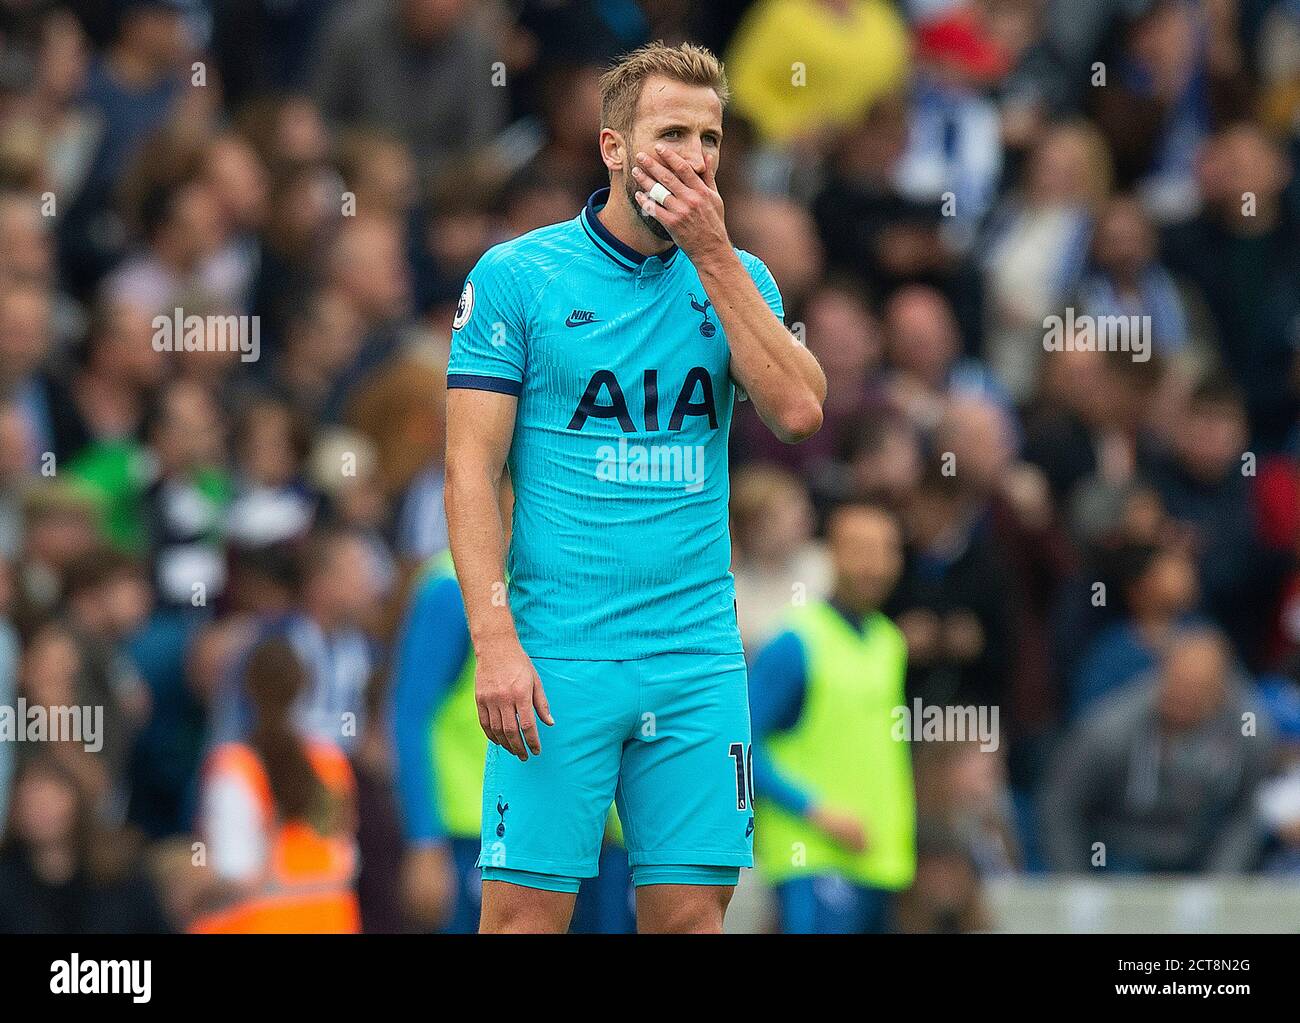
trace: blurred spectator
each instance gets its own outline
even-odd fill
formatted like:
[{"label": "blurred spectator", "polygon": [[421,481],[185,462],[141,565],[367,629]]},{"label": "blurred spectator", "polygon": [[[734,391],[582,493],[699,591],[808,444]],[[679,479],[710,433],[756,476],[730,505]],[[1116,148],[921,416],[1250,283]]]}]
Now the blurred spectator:
[{"label": "blurred spectator", "polygon": [[249,283],[247,266],[242,264],[238,253],[228,248],[231,241],[228,223],[212,189],[198,179],[174,185],[155,185],[145,198],[141,213],[144,250],[127,258],[104,282],[103,295],[108,302],[135,305],[152,315],[169,314],[178,307],[222,313],[244,309],[244,296]]},{"label": "blurred spectator", "polygon": [[269,185],[266,172],[257,153],[247,139],[238,133],[226,132],[217,136],[202,149],[199,175],[217,203],[228,248],[223,256],[231,266],[230,274],[239,282],[238,308],[242,311],[247,308],[258,259],[258,236],[267,222]]},{"label": "blurred spectator", "polygon": [[1241,76],[1241,43],[1233,37],[1236,4],[1190,2],[1186,0],[1153,0],[1128,27],[1120,56],[1105,87],[1094,90],[1096,118],[1116,158],[1118,174],[1123,187],[1137,187],[1147,206],[1166,221],[1182,218],[1196,207],[1195,163],[1197,150],[1216,122],[1240,113],[1246,91]]},{"label": "blurred spectator", "polygon": [[944,207],[931,196],[911,198],[899,184],[898,167],[907,143],[907,105],[903,97],[891,96],[876,102],[862,119],[841,132],[826,162],[823,185],[811,204],[832,270],[859,278],[875,295],[883,295],[907,282],[929,283],[943,291],[961,321],[964,350],[976,354],[982,343],[982,283],[974,263],[961,257],[942,228]]},{"label": "blurred spectator", "polygon": [[447,536],[443,497],[445,355],[417,342],[404,349],[401,355],[367,380],[348,408],[348,420],[376,446],[378,483],[395,511],[394,553],[409,567],[446,548]]},{"label": "blurred spectator", "polygon": [[183,66],[193,42],[187,35],[184,0],[128,0],[119,6],[115,37],[107,52],[92,62],[80,102],[92,142],[88,164],[79,172],[80,184],[62,227],[64,257],[77,274],[73,284],[78,292],[86,292],[118,256],[120,231],[110,206],[116,184],[140,146],[179,109],[184,86]]},{"label": "blurred spectator", "polygon": [[[901,87],[908,68],[908,42],[905,26],[891,5],[875,0],[757,0],[739,26],[726,57],[735,96],[735,110],[756,125],[765,141],[778,145],[797,144],[817,148],[829,129],[851,122],[865,113],[874,100]],[[864,53],[871,53],[872,60],[862,60]]]},{"label": "blurred spectator", "polygon": [[950,306],[938,291],[922,285],[909,285],[894,293],[886,303],[884,314],[884,328],[889,366],[884,385],[889,399],[920,431],[927,432],[937,425],[946,398],[955,393],[981,394],[1001,397],[1001,386],[978,361],[962,357],[958,328]]},{"label": "blurred spectator", "polygon": [[143,625],[151,609],[152,593],[141,566],[125,556],[107,551],[96,551],[72,567],[65,588],[65,626],[77,649],[79,668],[75,704],[103,709],[104,740],[99,755],[104,762],[109,779],[122,779],[132,739],[150,715],[148,692],[125,648],[126,640]]},{"label": "blurred spectator", "polygon": [[45,372],[46,360],[51,356],[52,340],[51,308],[48,294],[37,282],[11,285],[0,291],[0,385],[14,403],[23,420],[22,428],[27,438],[28,470],[40,471],[42,459],[52,452],[56,460],[71,455],[65,432],[60,430],[61,411],[57,399],[57,386]]},{"label": "blurred spectator", "polygon": [[1058,311],[1075,289],[1085,264],[1096,212],[1111,190],[1109,155],[1098,132],[1086,122],[1075,122],[1050,128],[1027,157],[1022,186],[1004,199],[992,217],[982,249],[988,284],[991,325],[986,354],[997,375],[1019,400],[1027,396],[1042,351],[1046,316]]},{"label": "blurred spectator", "polygon": [[292,710],[309,685],[308,676],[290,644],[272,639],[256,646],[249,659],[244,678],[256,721],[246,742],[219,745],[206,764],[199,832],[206,848],[203,866],[213,871],[207,910],[191,927],[203,933],[351,933],[360,930],[359,908],[353,888],[357,857],[355,839],[357,824],[354,774],[342,754],[329,742],[305,741],[296,733]]},{"label": "blurred spectator", "polygon": [[1068,538],[1054,518],[1048,483],[1037,467],[1018,458],[1018,425],[1005,406],[987,397],[963,395],[951,398],[934,433],[933,448],[944,458],[951,458],[954,476],[974,517],[975,527],[995,554],[1004,573],[1004,603],[1016,641],[1010,657],[1006,703],[1001,707],[1002,743],[1006,751],[1010,779],[1020,796],[1036,783],[1041,751],[1059,712],[1059,701],[1052,682],[1051,602],[1075,564]]},{"label": "blurred spectator", "polygon": [[[340,212],[341,181],[329,168],[284,154],[292,163],[273,183],[270,196],[268,221],[261,237],[251,301],[251,313],[260,319],[263,346],[273,366],[280,351],[289,321],[304,316],[316,301],[320,270],[315,264],[319,248],[329,243]],[[304,144],[314,150],[317,114],[313,108],[304,105],[299,110],[311,138]],[[287,104],[279,112],[288,120],[296,104]],[[322,356],[328,359],[334,351],[323,344]],[[333,368],[329,362],[320,372],[330,373]]]},{"label": "blurred spectator", "polygon": [[840,448],[866,409],[875,415],[885,404],[877,381],[883,349],[880,328],[864,292],[851,277],[830,277],[820,283],[803,304],[802,320],[792,326],[837,386],[829,392],[823,410],[823,427],[814,437],[799,445],[783,445],[772,436],[748,403],[737,409],[733,423],[733,456],[738,463],[748,459],[758,459],[791,467],[816,485],[826,486]]},{"label": "blurred spectator", "polygon": [[1300,552],[1300,467],[1291,455],[1279,454],[1262,460],[1252,494],[1252,504],[1256,514],[1260,541],[1266,558],[1278,561],[1281,578],[1270,614],[1270,622],[1260,660],[1267,670],[1284,669],[1300,661],[1300,574],[1296,559]]},{"label": "blurred spectator", "polygon": [[361,320],[364,338],[354,357],[336,376],[325,410],[326,417],[334,418],[339,415],[350,394],[366,374],[395,354],[401,339],[401,331],[411,310],[411,275],[405,258],[402,226],[394,217],[376,215],[356,218],[342,226],[326,259],[330,283],[350,304]]},{"label": "blurred spectator", "polygon": [[221,548],[226,512],[231,496],[231,481],[223,463],[225,433],[222,418],[209,390],[198,383],[178,380],[164,387],[143,429],[148,442],[152,478],[127,477],[122,485],[143,488],[140,506],[141,524],[153,557],[153,569],[159,600],[171,606],[203,607],[223,594],[227,575]]},{"label": "blurred spectator", "polygon": [[744,646],[753,652],[765,645],[791,607],[821,601],[830,590],[831,570],[824,550],[813,538],[813,515],[806,491],[797,477],[772,466],[756,465],[740,470],[733,480],[731,494],[731,517],[734,551],[732,569],[735,581],[738,620]]},{"label": "blurred spectator", "polygon": [[303,464],[308,454],[309,430],[291,405],[264,399],[246,408],[234,432],[235,472],[233,497],[227,512],[226,533],[232,542],[248,547],[260,547],[288,541],[301,536],[310,528],[316,505],[302,478]]},{"label": "blurred spectator", "polygon": [[[311,537],[302,553],[301,591],[291,612],[262,622],[262,639],[287,639],[304,666],[308,676],[295,708],[295,723],[304,736],[349,752],[355,748],[366,725],[366,692],[377,664],[378,648],[364,626],[371,623],[380,594],[376,568],[363,537],[347,530],[324,530]],[[228,678],[217,700],[215,733],[224,741],[238,741],[253,725],[243,666]]]},{"label": "blurred spectator", "polygon": [[[599,85],[603,64],[566,64],[561,64],[544,76],[540,93],[547,138],[538,151],[517,177],[521,185],[531,178],[549,179],[566,185],[578,193],[581,202],[593,192],[608,186],[608,175],[602,165],[594,164],[591,158],[591,139],[598,138],[601,126],[601,101]],[[572,206],[525,228],[529,230],[572,216]]]},{"label": "blurred spectator", "polygon": [[1286,773],[1263,786],[1259,794],[1259,812],[1269,828],[1272,843],[1266,854],[1263,870],[1267,873],[1293,875],[1300,873],[1300,763],[1293,761]]},{"label": "blurred spectator", "polygon": [[895,911],[895,927],[901,934],[954,934],[986,931],[990,925],[990,918],[982,896],[978,866],[964,843],[937,826],[919,827],[916,878],[911,888],[900,894]]},{"label": "blurred spectator", "polygon": [[869,506],[849,505],[835,510],[828,525],[828,542],[835,575],[830,597],[798,606],[787,618],[787,629],[761,650],[751,673],[754,740],[754,785],[767,795],[755,810],[765,825],[754,841],[757,863],[764,876],[775,883],[782,930],[787,933],[869,933],[887,930],[891,893],[910,884],[915,870],[915,804],[909,746],[896,733],[896,708],[902,704],[908,651],[901,633],[880,611],[902,569],[902,531],[891,514]]},{"label": "blurred spectator", "polygon": [[1294,379],[1295,324],[1300,316],[1300,238],[1295,212],[1283,204],[1282,193],[1295,171],[1273,141],[1252,123],[1238,123],[1216,134],[1202,149],[1198,167],[1203,208],[1194,219],[1168,229],[1163,244],[1167,266],[1194,284],[1203,296],[1216,332],[1218,355],[1245,396],[1252,442],[1269,449],[1278,445],[1294,422],[1297,410]]},{"label": "blurred spectator", "polygon": [[[153,328],[149,310],[129,302],[105,302],[98,305],[91,318],[84,343],[77,352],[77,369],[67,395],[67,404],[61,411],[70,445],[75,452],[74,465],[102,457],[112,457],[134,441],[141,427],[152,396],[165,377],[165,355],[152,344]],[[85,477],[94,479],[99,474],[91,470]],[[120,530],[120,522],[110,524]]]},{"label": "blurred spectator", "polygon": [[337,414],[335,388],[344,370],[358,358],[364,339],[362,318],[355,306],[336,289],[324,289],[308,295],[289,321],[282,350],[272,369],[272,386],[313,422],[328,421],[326,413]]},{"label": "blurred spectator", "polygon": [[72,567],[91,555],[97,544],[96,530],[97,502],[83,487],[54,480],[29,488],[23,496],[23,546],[17,572],[18,582],[14,614],[25,628],[43,621],[57,610],[64,584]]},{"label": "blurred spectator", "polygon": [[1004,876],[1019,869],[1020,859],[1011,795],[1007,785],[1004,757],[998,752],[981,750],[977,743],[945,742],[918,747],[916,755],[917,803],[918,816],[927,821],[929,826],[940,828],[964,846],[982,877]]},{"label": "blurred spectator", "polygon": [[316,52],[317,38],[330,11],[337,6],[330,0],[306,0],[285,4],[263,0],[225,0],[213,6],[213,46],[222,83],[229,103],[236,108],[257,95],[303,87],[309,75]]},{"label": "blurred spectator", "polygon": [[1146,362],[1135,362],[1127,352],[1057,351],[1046,362],[1041,402],[1030,413],[1025,457],[1041,469],[1057,502],[1070,502],[1081,484],[1121,485],[1132,480],[1154,455],[1155,441],[1149,428],[1156,396],[1165,378],[1165,363],[1154,356]]},{"label": "blurred spectator", "polygon": [[864,416],[847,430],[843,445],[842,469],[845,477],[841,484],[843,492],[861,499],[877,501],[896,511],[900,510],[919,482],[923,469],[923,455],[919,431],[901,414],[886,411],[878,415]]},{"label": "blurred spectator", "polygon": [[800,310],[810,291],[823,272],[824,264],[821,244],[811,217],[803,206],[784,197],[748,195],[734,204],[729,219],[729,231],[735,245],[758,256],[781,281],[780,288],[785,308],[792,311]]},{"label": "blurred spectator", "polygon": [[908,146],[895,172],[898,187],[913,199],[939,204],[950,223],[949,234],[965,249],[973,240],[976,229],[991,207],[1002,173],[1003,155],[999,109],[985,91],[1009,70],[1010,58],[997,41],[989,36],[971,9],[958,9],[925,21],[917,27],[917,72],[914,78]]},{"label": "blurred spectator", "polygon": [[416,583],[408,615],[399,634],[393,686],[392,726],[404,835],[407,845],[402,868],[403,909],[407,918],[418,927],[460,933],[476,932],[480,879],[477,863],[480,843],[481,780],[469,782],[479,774],[486,745],[472,695],[474,663],[460,590],[447,552],[433,560]]},{"label": "blurred spectator", "polygon": [[1078,722],[1061,748],[1043,796],[1045,842],[1053,869],[1077,874],[1093,868],[1124,872],[1243,872],[1254,867],[1262,837],[1254,800],[1272,755],[1272,727],[1266,716],[1257,717],[1257,729],[1243,729],[1244,715],[1254,710],[1227,643],[1218,632],[1202,629],[1184,633],[1167,647],[1156,678],[1102,700]]},{"label": "blurred spectator", "polygon": [[322,34],[315,66],[314,93],[327,119],[349,126],[366,125],[383,129],[406,141],[423,174],[430,177],[486,145],[505,122],[505,92],[493,82],[498,55],[491,39],[475,23],[475,7],[464,0],[384,0],[374,4],[340,6]]},{"label": "blurred spectator", "polygon": [[1138,202],[1130,197],[1114,197],[1102,207],[1097,218],[1089,266],[1078,286],[1079,312],[1099,317],[1113,316],[1150,317],[1151,344],[1166,357],[1187,354],[1192,341],[1187,315],[1181,296],[1169,272],[1156,261],[1156,236],[1152,225]]},{"label": "blurred spectator", "polygon": [[[395,572],[394,559],[387,533],[389,505],[380,474],[377,448],[365,435],[343,428],[320,436],[310,460],[311,483],[320,496],[319,519],[363,537],[369,547],[380,579],[386,582],[393,580]],[[435,531],[436,523],[427,528]]]},{"label": "blurred spectator", "polygon": [[1251,484],[1242,457],[1247,440],[1246,414],[1238,391],[1221,375],[1212,375],[1199,382],[1179,419],[1172,451],[1152,459],[1145,473],[1169,513],[1189,531],[1197,557],[1205,608],[1225,629],[1252,666],[1257,663],[1271,596],[1276,586],[1276,570],[1264,558],[1251,505]]},{"label": "blurred spectator", "polygon": [[958,477],[947,475],[937,463],[927,470],[902,512],[907,540],[905,567],[898,587],[888,608],[908,642],[908,698],[936,705],[999,706],[1005,703],[1016,643],[1013,609],[1005,599],[1010,586],[1004,557],[979,520],[978,508],[964,491]]},{"label": "blurred spectator", "polygon": [[1108,580],[1125,607],[1125,617],[1106,628],[1089,647],[1070,687],[1070,714],[1078,715],[1105,695],[1156,669],[1163,652],[1181,627],[1185,627],[1198,598],[1196,568],[1186,551],[1174,545],[1127,544],[1114,554]]},{"label": "blurred spectator", "polygon": [[18,770],[3,844],[0,848],[0,934],[145,934],[170,932],[173,926],[165,917],[157,894],[127,837],[100,829],[76,775],[47,755],[28,759]]}]

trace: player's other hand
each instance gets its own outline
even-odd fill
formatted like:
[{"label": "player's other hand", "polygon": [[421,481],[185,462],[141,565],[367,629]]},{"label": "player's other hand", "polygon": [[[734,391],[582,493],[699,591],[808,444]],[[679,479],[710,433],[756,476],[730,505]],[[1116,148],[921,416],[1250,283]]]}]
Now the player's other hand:
[{"label": "player's other hand", "polygon": [[[635,198],[643,211],[661,223],[679,247],[696,263],[714,253],[730,253],[731,249],[725,226],[724,204],[715,182],[716,157],[705,154],[701,171],[669,147],[659,142],[650,153],[637,153],[632,175],[638,187]],[[648,194],[656,183],[660,183],[671,193],[660,206]]]},{"label": "player's other hand", "polygon": [[488,738],[494,743],[507,749],[522,761],[527,761],[530,751],[537,756],[541,751],[537,718],[549,726],[555,724],[539,677],[521,644],[516,639],[478,651],[475,691],[480,724]]},{"label": "player's other hand", "polygon": [[824,807],[814,807],[809,813],[809,820],[837,844],[855,853],[865,852],[868,844],[865,830],[860,820],[854,815]]},{"label": "player's other hand", "polygon": [[423,929],[436,930],[446,925],[454,913],[456,897],[456,876],[449,848],[445,843],[415,846],[405,853],[401,866],[401,888],[404,909],[409,921]]}]

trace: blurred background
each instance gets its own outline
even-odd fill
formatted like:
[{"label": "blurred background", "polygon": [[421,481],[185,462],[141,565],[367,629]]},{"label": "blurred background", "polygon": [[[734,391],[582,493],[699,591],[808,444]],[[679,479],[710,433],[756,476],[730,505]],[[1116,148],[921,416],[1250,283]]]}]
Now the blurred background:
[{"label": "blurred background", "polygon": [[[302,772],[304,739],[333,750],[340,798],[330,822],[366,931],[432,931],[475,911],[454,817],[417,768],[442,698],[421,692],[418,596],[448,543],[442,505],[443,391],[451,320],[466,273],[489,246],[575,214],[606,178],[597,153],[600,72],[615,56],[652,39],[703,42],[725,59],[733,93],[719,182],[734,243],[765,260],[782,290],[789,323],[820,359],[831,382],[824,427],[808,444],[782,447],[744,405],[732,427],[734,571],[746,650],[759,658],[792,603],[825,597],[846,559],[824,542],[828,511],[855,499],[883,506],[900,526],[904,558],[883,608],[908,639],[907,699],[1000,710],[997,751],[962,742],[913,743],[917,873],[876,925],[898,931],[1300,928],[1300,479],[1300,3],[1295,0],[499,0],[0,0],[0,705],[102,707],[102,749],[74,741],[0,741],[0,931],[184,931],[256,875],[283,821],[313,817],[314,779]],[[1150,316],[1151,356],[1044,348],[1045,317]],[[259,355],[156,345],[155,315],[257,316]],[[627,881],[612,838],[602,900],[578,925],[608,931],[627,927]],[[767,931],[779,925],[762,871],[746,872],[729,927]],[[232,739],[255,749],[272,784],[251,797],[242,766],[213,755]]]}]

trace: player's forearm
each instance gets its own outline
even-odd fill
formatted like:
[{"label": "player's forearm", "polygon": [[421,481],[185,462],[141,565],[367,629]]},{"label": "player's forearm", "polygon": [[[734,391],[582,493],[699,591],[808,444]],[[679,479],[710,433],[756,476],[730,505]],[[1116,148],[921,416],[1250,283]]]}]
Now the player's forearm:
[{"label": "player's forearm", "polygon": [[783,441],[794,444],[815,434],[822,424],[822,407],[826,394],[826,379],[815,357],[792,338],[789,332],[773,313],[732,249],[697,264],[697,270],[726,333],[731,355],[732,375],[745,390],[765,424]]},{"label": "player's forearm", "polygon": [[446,472],[445,501],[452,554],[463,597],[471,641],[477,654],[494,644],[518,642],[515,626],[506,598],[504,562],[505,537],[499,500],[500,474],[493,476],[486,466],[449,459]]}]

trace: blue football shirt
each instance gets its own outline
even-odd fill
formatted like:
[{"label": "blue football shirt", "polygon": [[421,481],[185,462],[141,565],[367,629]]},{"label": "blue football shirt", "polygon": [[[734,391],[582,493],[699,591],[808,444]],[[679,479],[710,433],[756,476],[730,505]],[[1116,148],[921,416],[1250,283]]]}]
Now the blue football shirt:
[{"label": "blue football shirt", "polygon": [[[522,644],[529,655],[582,660],[622,660],[672,652],[734,653],[742,650],[735,614],[728,517],[728,436],[737,390],[731,379],[728,341],[692,263],[676,246],[649,258],[618,241],[597,218],[610,190],[595,193],[577,217],[490,248],[470,274],[454,319],[447,387],[484,389],[518,396],[516,425],[508,460],[515,498],[508,571],[510,602]],[[742,263],[778,319],[784,315],[779,289],[762,261],[738,249]]]}]

